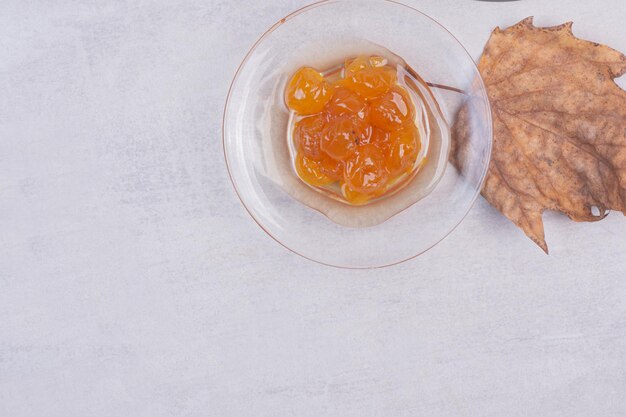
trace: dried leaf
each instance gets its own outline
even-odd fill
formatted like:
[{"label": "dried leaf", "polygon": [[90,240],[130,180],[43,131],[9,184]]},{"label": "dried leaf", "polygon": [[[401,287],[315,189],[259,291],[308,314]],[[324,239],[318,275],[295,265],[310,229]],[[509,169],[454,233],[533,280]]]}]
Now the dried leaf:
[{"label": "dried leaf", "polygon": [[[576,38],[572,33],[572,22],[546,28],[535,27],[530,17],[505,30],[497,28],[493,31],[478,65],[487,89],[492,108],[494,138],[491,162],[482,193],[486,199],[519,227],[547,253],[542,217],[544,209],[560,211],[576,221],[597,221],[605,217],[609,209],[626,213],[626,93],[613,80],[626,72],[626,56],[606,46]],[[457,152],[464,153],[463,136],[466,132],[462,110],[454,130]]]}]

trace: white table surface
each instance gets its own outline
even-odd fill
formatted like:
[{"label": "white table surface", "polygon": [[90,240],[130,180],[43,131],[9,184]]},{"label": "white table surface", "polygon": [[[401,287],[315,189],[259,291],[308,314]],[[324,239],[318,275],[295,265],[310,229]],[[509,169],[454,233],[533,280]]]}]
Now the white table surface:
[{"label": "white table surface", "polygon": [[[2,0],[0,14],[0,417],[83,416],[308,416],[474,416],[609,417],[626,415],[626,218],[617,212],[598,224],[577,224],[555,213],[544,216],[551,254],[547,257],[515,227],[481,199],[452,236],[418,259],[384,270],[348,271],[320,266],[292,254],[267,237],[245,213],[230,185],[222,156],[220,132],[221,115],[229,82],[246,51],[264,30],[287,13],[305,4],[303,0],[247,1],[50,1]],[[626,3],[622,0],[583,1],[525,0],[512,3],[491,3],[466,0],[407,1],[446,25],[477,59],[494,25],[507,26],[531,14],[543,26],[574,19],[574,34],[626,51]]]}]

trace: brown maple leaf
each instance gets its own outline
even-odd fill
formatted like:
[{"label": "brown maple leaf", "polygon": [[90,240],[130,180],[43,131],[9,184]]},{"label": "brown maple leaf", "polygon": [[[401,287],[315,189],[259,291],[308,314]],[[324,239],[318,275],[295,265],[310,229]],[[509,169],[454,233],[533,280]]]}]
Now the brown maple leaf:
[{"label": "brown maple leaf", "polygon": [[[547,253],[542,217],[544,209],[560,211],[576,221],[597,221],[605,217],[610,209],[626,213],[626,93],[613,80],[626,72],[626,56],[606,46],[576,38],[572,33],[572,22],[546,28],[534,27],[531,16],[505,30],[495,29],[486,45],[478,66],[486,86],[492,109],[493,127],[493,142],[492,157],[482,193],[486,199],[519,227]],[[455,151],[451,162],[460,165],[459,155],[466,151],[463,140],[467,130],[467,116],[462,108],[453,131]]]}]

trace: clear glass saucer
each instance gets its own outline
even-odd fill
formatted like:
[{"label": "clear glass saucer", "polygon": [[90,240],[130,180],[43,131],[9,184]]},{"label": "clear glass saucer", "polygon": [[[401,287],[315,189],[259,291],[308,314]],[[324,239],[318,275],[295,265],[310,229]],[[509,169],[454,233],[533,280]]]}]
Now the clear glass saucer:
[{"label": "clear glass saucer", "polygon": [[[338,0],[315,3],[286,16],[273,26],[256,42],[239,67],[230,88],[224,112],[223,143],[227,167],[235,189],[244,206],[259,226],[278,242],[299,255],[324,264],[348,268],[371,268],[392,265],[412,258],[431,248],[449,234],[462,220],[479,194],[489,163],[492,140],[491,112],[485,88],[473,60],[455,37],[436,21],[415,9],[397,2],[382,0]],[[373,53],[379,46],[402,58],[408,67],[426,82],[447,124],[454,130],[463,129],[462,134],[452,135],[451,154],[438,162],[443,173],[427,195],[414,199],[416,190],[408,187],[395,195],[365,207],[349,207],[316,193],[298,179],[288,158],[287,127],[289,115],[283,101],[284,86],[292,73],[301,66],[313,66],[320,69],[329,68],[350,56]],[[365,225],[361,227],[349,227],[335,220],[344,216],[364,220],[350,223]],[[454,146],[462,137],[463,146]]]}]

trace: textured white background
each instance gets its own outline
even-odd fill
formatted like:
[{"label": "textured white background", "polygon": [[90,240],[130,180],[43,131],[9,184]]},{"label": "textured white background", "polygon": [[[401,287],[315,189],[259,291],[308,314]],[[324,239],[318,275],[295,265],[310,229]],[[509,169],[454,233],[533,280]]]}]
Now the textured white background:
[{"label": "textured white background", "polygon": [[[544,216],[551,253],[548,257],[481,199],[452,236],[420,258],[386,270],[346,271],[320,266],[295,256],[267,237],[246,214],[230,186],[222,156],[220,133],[221,115],[229,81],[248,48],[268,26],[306,2],[302,0],[256,1],[48,1],[2,0],[0,7],[0,417],[85,416],[308,416],[462,416],[621,417],[626,415],[626,219],[616,212],[598,224],[576,224],[554,213]],[[494,25],[507,26],[533,13],[542,26],[574,19],[574,34],[626,51],[626,5],[623,0],[583,1],[527,0],[511,3],[409,0],[449,28],[477,59]]]}]

